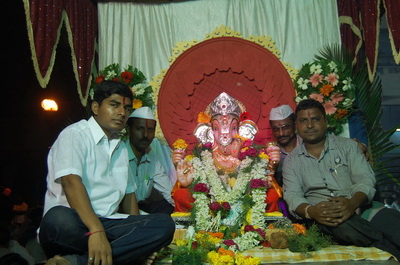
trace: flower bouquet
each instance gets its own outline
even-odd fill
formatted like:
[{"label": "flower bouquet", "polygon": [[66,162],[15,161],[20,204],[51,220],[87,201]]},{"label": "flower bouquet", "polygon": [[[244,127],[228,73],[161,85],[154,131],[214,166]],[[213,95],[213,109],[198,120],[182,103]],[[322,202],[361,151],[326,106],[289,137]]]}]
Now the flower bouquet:
[{"label": "flower bouquet", "polygon": [[326,111],[328,122],[328,130],[330,133],[339,134],[343,131],[343,124],[346,123],[353,110],[353,103],[355,96],[355,88],[352,82],[352,68],[342,62],[328,59],[320,59],[313,62],[304,64],[294,82],[297,95],[295,99],[296,103],[309,98],[314,99],[322,103]]}]

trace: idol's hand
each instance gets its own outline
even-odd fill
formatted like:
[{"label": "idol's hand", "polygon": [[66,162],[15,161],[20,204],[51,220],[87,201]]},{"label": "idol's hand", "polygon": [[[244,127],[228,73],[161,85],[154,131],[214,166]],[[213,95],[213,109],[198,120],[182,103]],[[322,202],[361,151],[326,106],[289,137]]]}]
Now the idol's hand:
[{"label": "idol's hand", "polygon": [[175,165],[175,167],[181,162],[184,160],[185,152],[184,150],[180,149],[175,149],[172,154],[171,156],[173,164]]},{"label": "idol's hand", "polygon": [[266,152],[269,157],[269,162],[270,166],[275,167],[277,166],[280,160],[280,148],[277,146],[269,146],[268,148],[267,146]]},{"label": "idol's hand", "polygon": [[188,164],[186,160],[182,159],[181,161],[176,164],[176,167],[177,179],[181,185],[181,187],[188,187],[193,181],[193,174],[194,170],[192,165]]}]

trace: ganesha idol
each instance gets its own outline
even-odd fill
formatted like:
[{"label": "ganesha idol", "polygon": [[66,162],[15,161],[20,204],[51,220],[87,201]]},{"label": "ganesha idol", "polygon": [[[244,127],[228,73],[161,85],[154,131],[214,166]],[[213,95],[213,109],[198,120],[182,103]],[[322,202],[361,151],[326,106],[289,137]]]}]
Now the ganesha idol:
[{"label": "ganesha idol", "polygon": [[[194,134],[200,143],[193,151],[193,155],[188,155],[186,149],[186,143],[179,138],[175,143],[172,158],[177,174],[177,181],[172,195],[175,200],[175,212],[190,212],[193,206],[198,214],[202,207],[215,213],[220,212],[219,217],[223,218],[225,214],[240,216],[248,214],[252,210],[254,219],[256,210],[261,216],[265,212],[273,212],[278,211],[278,200],[281,195],[281,190],[273,178],[274,171],[280,158],[279,147],[269,144],[265,146],[257,146],[253,144],[253,140],[258,130],[257,126],[251,119],[243,104],[226,93],[221,93],[198,117],[199,123],[195,129]],[[248,204],[252,209],[247,209],[244,201],[247,197],[254,201]],[[258,197],[254,194],[260,194]]]}]

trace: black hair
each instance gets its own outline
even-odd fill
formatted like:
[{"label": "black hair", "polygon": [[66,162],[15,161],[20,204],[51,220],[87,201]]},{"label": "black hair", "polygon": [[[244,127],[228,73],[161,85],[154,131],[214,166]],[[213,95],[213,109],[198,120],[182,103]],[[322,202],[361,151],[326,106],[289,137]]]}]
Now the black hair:
[{"label": "black hair", "polygon": [[326,114],[325,110],[323,106],[320,102],[313,99],[306,99],[301,101],[297,104],[296,111],[295,110],[296,115],[297,115],[299,111],[313,108],[317,108],[322,113],[325,118]]},{"label": "black hair", "polygon": [[121,96],[129,98],[132,102],[133,98],[133,94],[131,90],[127,85],[120,82],[108,80],[106,80],[96,86],[94,90],[94,94],[93,101],[95,101],[101,104],[103,100],[109,97],[114,94],[117,94]]},{"label": "black hair", "polygon": [[296,115],[293,113],[291,113],[288,117],[294,124],[296,120]]}]

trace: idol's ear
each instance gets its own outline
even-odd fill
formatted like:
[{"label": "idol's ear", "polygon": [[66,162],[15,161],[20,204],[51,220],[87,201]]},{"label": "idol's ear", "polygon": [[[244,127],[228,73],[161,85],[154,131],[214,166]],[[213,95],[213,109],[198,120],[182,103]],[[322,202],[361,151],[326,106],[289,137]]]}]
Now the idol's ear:
[{"label": "idol's ear", "polygon": [[239,136],[249,139],[253,140],[258,131],[258,127],[257,126],[253,121],[249,120],[245,120],[245,121],[240,122],[239,127]]},{"label": "idol's ear", "polygon": [[201,123],[197,125],[193,133],[201,144],[211,143],[214,144],[214,136],[211,127],[209,123]]}]

